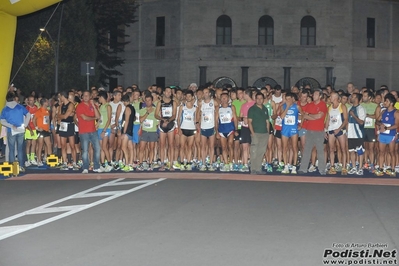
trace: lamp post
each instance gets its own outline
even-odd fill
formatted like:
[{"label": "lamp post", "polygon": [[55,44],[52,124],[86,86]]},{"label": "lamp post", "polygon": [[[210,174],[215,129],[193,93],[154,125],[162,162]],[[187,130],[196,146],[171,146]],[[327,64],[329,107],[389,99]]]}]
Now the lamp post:
[{"label": "lamp post", "polygon": [[[44,28],[40,28],[41,33],[42,32],[46,32],[50,39],[52,43],[54,53],[55,63],[55,89],[54,87],[56,94],[58,91],[58,62],[59,64],[58,57],[58,50],[55,45],[56,43],[51,36],[51,34]],[[59,43],[57,43],[57,47],[59,46]]]},{"label": "lamp post", "polygon": [[62,21],[64,5],[64,3],[62,3],[61,6],[61,11],[59,24],[58,31],[57,42],[54,41],[49,33],[46,28],[41,28],[40,31],[42,32],[46,32],[53,44],[54,45],[56,44],[55,48],[54,46],[55,62],[55,93],[59,92],[58,91],[58,82],[59,56],[60,37]]}]

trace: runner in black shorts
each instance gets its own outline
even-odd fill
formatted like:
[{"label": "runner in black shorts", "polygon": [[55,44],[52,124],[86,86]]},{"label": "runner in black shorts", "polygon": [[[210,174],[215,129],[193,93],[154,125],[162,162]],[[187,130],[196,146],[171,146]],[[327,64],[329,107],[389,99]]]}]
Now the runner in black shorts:
[{"label": "runner in black shorts", "polygon": [[[74,119],[75,109],[74,105],[68,99],[69,92],[64,91],[59,94],[59,100],[61,104],[60,110],[60,114],[58,114],[59,126],[59,134],[61,142],[62,152],[63,166],[62,164],[61,170],[67,170],[70,168],[76,170],[80,170],[76,163],[75,137]],[[72,159],[73,161],[68,164],[67,151],[67,139],[69,142],[69,147],[70,145]]]}]

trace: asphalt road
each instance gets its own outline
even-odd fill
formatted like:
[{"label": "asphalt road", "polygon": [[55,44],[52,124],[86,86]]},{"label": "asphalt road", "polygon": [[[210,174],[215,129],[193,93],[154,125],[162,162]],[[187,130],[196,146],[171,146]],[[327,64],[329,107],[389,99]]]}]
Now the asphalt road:
[{"label": "asphalt road", "polygon": [[[398,212],[399,187],[392,186],[345,185],[214,180],[172,180],[168,179],[133,192],[16,235],[0,240],[0,266],[56,265],[60,266],[141,265],[157,266],[169,265],[178,266],[215,265],[219,266],[252,265],[294,266],[299,265],[323,265],[323,253],[337,243],[377,243],[386,244],[386,250],[397,249],[399,242]],[[69,181],[4,181],[0,183],[0,220],[45,204],[108,182],[109,180]],[[39,214],[25,216],[0,226],[9,226],[36,223],[55,214]],[[90,204],[88,197],[57,204],[62,206],[85,204]],[[117,187],[104,187],[96,191],[110,191]],[[124,189],[129,186],[118,186]]]}]

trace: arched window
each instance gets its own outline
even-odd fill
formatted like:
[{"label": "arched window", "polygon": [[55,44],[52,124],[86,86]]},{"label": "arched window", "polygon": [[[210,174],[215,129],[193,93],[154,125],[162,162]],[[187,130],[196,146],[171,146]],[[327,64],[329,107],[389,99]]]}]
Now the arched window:
[{"label": "arched window", "polygon": [[301,23],[301,45],[316,45],[316,20],[311,16],[306,16],[302,18]]},{"label": "arched window", "polygon": [[216,44],[219,45],[230,45],[232,42],[232,24],[231,19],[228,15],[223,15],[218,18],[216,23],[217,29]]},{"label": "arched window", "polygon": [[258,24],[258,45],[273,45],[274,43],[274,23],[273,18],[267,15],[264,15],[259,19]]}]

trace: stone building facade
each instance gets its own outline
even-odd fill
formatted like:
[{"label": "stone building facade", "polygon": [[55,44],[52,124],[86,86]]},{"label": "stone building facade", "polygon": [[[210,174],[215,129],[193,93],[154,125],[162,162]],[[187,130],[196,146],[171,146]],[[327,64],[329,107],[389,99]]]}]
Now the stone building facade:
[{"label": "stone building facade", "polygon": [[143,89],[151,84],[188,86],[192,82],[202,84],[210,80],[220,85],[229,81],[237,86],[261,86],[267,83],[277,83],[286,88],[296,84],[302,85],[308,83],[314,86],[324,86],[328,84],[334,84],[336,88],[346,88],[347,82],[352,82],[358,87],[366,86],[378,88],[382,84],[399,89],[399,1],[375,0],[183,0],[141,0],[137,15],[138,21],[126,29],[129,43],[121,56],[127,59],[120,71],[125,74],[112,82],[126,86],[136,83]]}]

